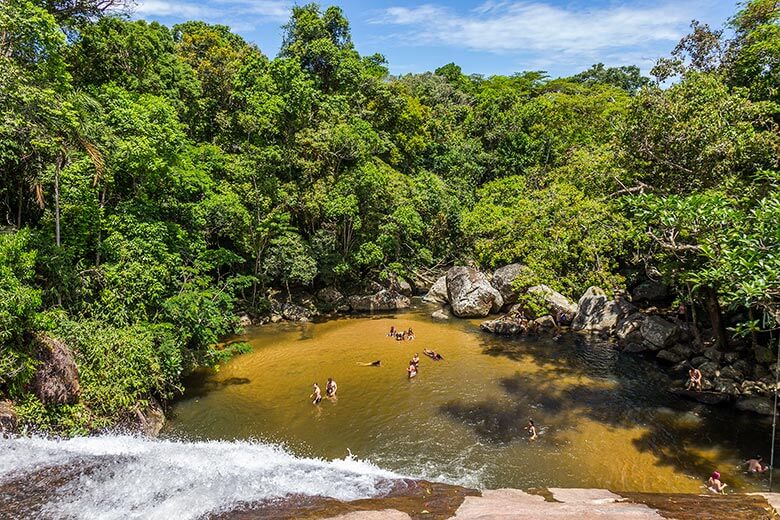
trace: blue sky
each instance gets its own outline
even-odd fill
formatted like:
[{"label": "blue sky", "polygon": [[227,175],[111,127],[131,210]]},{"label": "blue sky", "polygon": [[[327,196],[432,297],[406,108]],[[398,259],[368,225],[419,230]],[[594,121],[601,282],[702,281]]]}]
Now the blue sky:
[{"label": "blue sky", "polygon": [[[553,76],[571,75],[599,62],[612,66],[636,64],[646,73],[658,57],[668,55],[694,18],[718,28],[737,10],[737,0],[506,0],[472,0],[412,2],[407,0],[346,0],[339,2],[321,2],[322,6],[337,5],[343,9],[351,24],[354,43],[361,54],[383,53],[393,74],[432,70],[451,61],[459,64],[466,73],[493,74],[509,74],[525,70],[546,70]],[[227,25],[272,57],[277,54],[282,37],[281,25],[287,21],[293,1],[281,0],[138,0],[133,17],[159,21],[168,25],[192,19]]]}]

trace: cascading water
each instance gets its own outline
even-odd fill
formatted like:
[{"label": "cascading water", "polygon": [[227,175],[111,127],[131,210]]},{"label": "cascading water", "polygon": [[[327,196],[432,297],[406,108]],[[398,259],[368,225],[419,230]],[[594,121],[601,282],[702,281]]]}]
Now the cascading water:
[{"label": "cascading water", "polygon": [[[313,458],[298,458],[279,446],[249,441],[217,441],[193,442],[147,439],[129,436],[103,436],[58,440],[39,438],[0,439],[0,518],[25,518],[31,515],[40,518],[105,519],[196,519],[210,513],[229,510],[240,504],[267,501],[291,495],[320,496],[344,500],[352,500],[376,496],[389,492],[398,475],[382,470],[370,463],[350,458],[329,461]],[[48,489],[40,490],[40,502],[31,507],[28,497],[15,497],[8,490],[16,482],[28,482],[36,479],[43,481]]]}]

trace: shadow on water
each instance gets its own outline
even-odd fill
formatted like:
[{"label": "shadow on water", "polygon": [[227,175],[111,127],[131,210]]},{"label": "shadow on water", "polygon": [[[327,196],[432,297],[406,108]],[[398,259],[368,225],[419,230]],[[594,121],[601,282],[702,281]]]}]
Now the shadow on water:
[{"label": "shadow on water", "polygon": [[185,390],[183,398],[187,399],[192,398],[200,398],[217,391],[223,390],[229,387],[240,385],[246,385],[251,383],[250,378],[237,377],[233,377],[222,380],[216,380],[209,377],[214,373],[209,370],[200,370],[189,375],[184,382]]},{"label": "shadow on water", "polygon": [[[619,353],[611,344],[599,340],[587,341],[579,337],[564,337],[558,342],[546,339],[493,337],[485,334],[483,354],[494,356],[503,356],[519,362],[530,358],[543,368],[543,375],[517,375],[499,380],[500,386],[510,400],[510,406],[490,400],[474,404],[448,403],[440,408],[441,413],[470,427],[485,443],[504,444],[526,437],[525,427],[530,416],[544,432],[542,443],[555,445],[565,442],[565,432],[583,427],[581,417],[616,429],[634,429],[640,426],[644,431],[632,441],[639,452],[653,453],[659,466],[669,466],[690,475],[706,476],[715,469],[705,454],[717,450],[719,460],[741,461],[759,454],[769,455],[771,440],[771,421],[763,417],[737,412],[729,407],[711,407],[679,399],[668,391],[671,382],[670,373],[653,360]],[[741,471],[734,467],[724,467],[732,481],[741,481]],[[557,382],[561,378],[568,379],[564,384]]]}]

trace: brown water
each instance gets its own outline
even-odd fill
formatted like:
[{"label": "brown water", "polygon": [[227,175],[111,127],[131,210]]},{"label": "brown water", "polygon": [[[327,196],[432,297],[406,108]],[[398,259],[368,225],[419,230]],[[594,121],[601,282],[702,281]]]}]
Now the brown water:
[{"label": "brown water", "polygon": [[[251,329],[245,337],[255,350],[232,360],[216,372],[191,379],[186,397],[176,404],[166,435],[191,439],[250,439],[283,444],[296,455],[336,459],[350,454],[402,475],[456,483],[472,487],[593,487],[629,491],[702,492],[704,479],[716,467],[734,490],[759,490],[767,484],[763,479],[746,478],[736,467],[739,461],[761,452],[768,459],[770,424],[764,419],[677,400],[666,392],[670,380],[650,361],[621,355],[608,345],[586,342],[580,338],[534,339],[502,338],[480,332],[476,321],[434,322],[429,316],[432,309],[424,306],[403,314],[339,319],[315,324],[280,324]],[[338,381],[338,397],[314,406],[309,398],[313,381],[324,390],[328,376]],[[398,342],[385,336],[391,325],[404,329],[414,327],[417,340]],[[415,351],[421,356],[419,376],[409,380],[405,369]],[[536,441],[527,440],[523,427],[531,416],[541,432]],[[441,352],[445,360],[436,362],[422,355],[424,347]],[[382,367],[360,366],[381,358]]]}]

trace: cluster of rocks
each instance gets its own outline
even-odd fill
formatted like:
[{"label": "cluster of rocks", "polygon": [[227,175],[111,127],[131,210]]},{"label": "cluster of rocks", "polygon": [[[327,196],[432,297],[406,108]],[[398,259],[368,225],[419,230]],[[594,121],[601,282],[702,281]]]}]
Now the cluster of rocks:
[{"label": "cluster of rocks", "polygon": [[248,314],[242,314],[239,318],[241,327],[286,321],[301,322],[308,322],[318,317],[345,314],[352,312],[376,312],[402,310],[409,307],[414,290],[409,282],[399,277],[392,277],[384,285],[372,280],[357,290],[356,294],[346,295],[333,286],[322,288],[313,295],[306,293],[296,294],[287,301],[279,302],[272,298],[270,312],[253,320]]},{"label": "cluster of rocks", "polygon": [[[443,304],[443,308],[433,313],[434,318],[447,319],[450,313],[463,318],[484,317],[491,313],[504,312],[497,318],[482,322],[480,328],[488,332],[505,335],[557,333],[565,323],[574,332],[594,334],[611,339],[622,352],[652,357],[671,368],[680,384],[671,390],[683,397],[711,404],[730,402],[740,409],[772,415],[775,384],[778,367],[771,351],[765,347],[734,344],[724,353],[705,341],[703,345],[696,343],[692,325],[663,315],[655,306],[670,303],[670,291],[662,284],[651,281],[642,282],[629,294],[620,293],[611,298],[599,287],[589,287],[576,303],[544,285],[525,287],[517,282],[528,278],[525,266],[513,264],[497,269],[491,276],[469,267],[454,267],[438,279],[425,297],[425,301]],[[703,374],[703,392],[692,392],[684,388],[690,367],[697,367]],[[514,302],[530,300],[520,295],[531,296],[536,305]]]}]

